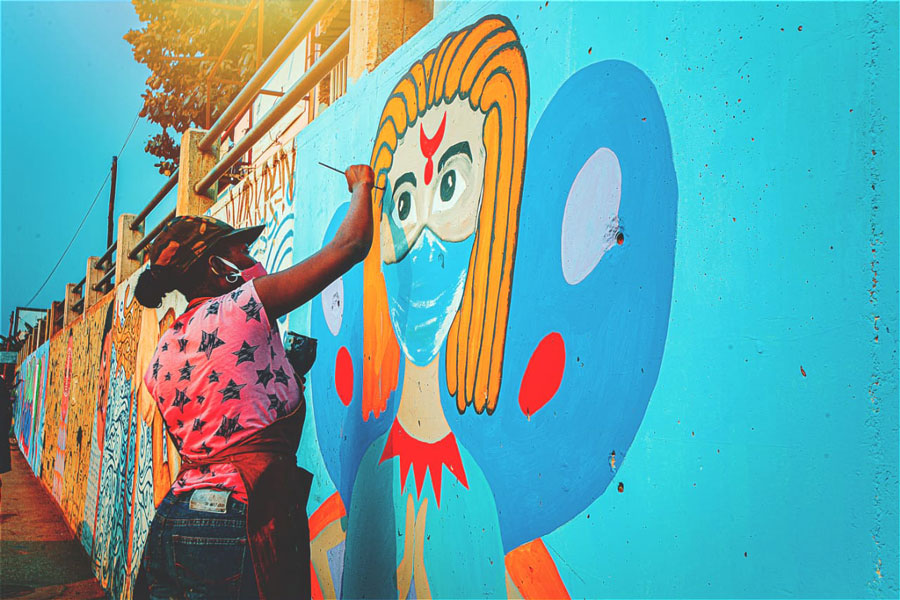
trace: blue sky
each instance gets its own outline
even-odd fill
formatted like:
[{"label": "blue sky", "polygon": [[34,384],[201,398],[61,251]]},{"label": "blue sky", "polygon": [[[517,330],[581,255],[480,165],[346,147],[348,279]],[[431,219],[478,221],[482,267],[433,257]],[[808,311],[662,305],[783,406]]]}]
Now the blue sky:
[{"label": "blue sky", "polygon": [[[0,6],[0,169],[2,176],[0,222],[0,332],[6,335],[11,311],[29,302],[59,258],[98,191],[110,168],[112,156],[118,153],[142,105],[141,95],[149,71],[133,59],[131,47],[121,36],[140,25],[130,1],[1,1]],[[142,151],[147,138],[160,128],[141,118],[119,160],[115,214],[139,212],[166,180],[153,166],[155,159]],[[107,183],[77,238],[52,277],[30,306],[48,309],[51,301],[63,299],[66,283],[79,281],[85,276],[87,256],[102,254],[106,247],[109,187]],[[174,205],[174,192],[150,216],[148,227],[155,225]]]}]

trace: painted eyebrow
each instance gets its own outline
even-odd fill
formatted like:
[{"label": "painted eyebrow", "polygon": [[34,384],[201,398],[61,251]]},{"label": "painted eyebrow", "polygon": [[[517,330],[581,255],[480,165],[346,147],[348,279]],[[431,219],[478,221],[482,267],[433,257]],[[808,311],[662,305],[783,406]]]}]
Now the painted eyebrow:
[{"label": "painted eyebrow", "polygon": [[469,159],[471,162],[472,158],[469,144],[465,140],[449,147],[444,153],[438,162],[437,170],[440,171],[448,160],[457,154],[464,153]]},{"label": "painted eyebrow", "polygon": [[416,184],[416,178],[412,172],[408,172],[398,177],[393,186],[396,190],[404,183],[411,183],[415,188]]}]

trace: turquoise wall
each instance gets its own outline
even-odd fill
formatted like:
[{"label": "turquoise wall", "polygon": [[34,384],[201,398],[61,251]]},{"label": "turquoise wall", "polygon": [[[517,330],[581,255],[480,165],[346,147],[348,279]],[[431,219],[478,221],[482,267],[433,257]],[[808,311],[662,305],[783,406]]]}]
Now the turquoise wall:
[{"label": "turquoise wall", "polygon": [[[318,166],[317,161],[340,165],[370,161],[380,114],[390,92],[411,66],[449,34],[492,14],[506,16],[517,32],[527,60],[530,85],[528,158],[542,153],[550,182],[571,157],[569,137],[540,137],[539,123],[571,76],[603,61],[622,61],[645,75],[658,97],[678,189],[674,240],[661,236],[661,250],[674,241],[674,254],[653,278],[609,267],[606,286],[625,279],[671,288],[671,304],[662,292],[655,306],[633,305],[669,317],[661,364],[644,414],[641,397],[620,406],[601,393],[606,377],[637,369],[629,362],[654,335],[628,316],[629,295],[617,296],[623,323],[611,325],[561,292],[552,298],[569,337],[617,362],[594,362],[597,391],[586,384],[548,404],[573,431],[606,433],[606,422],[615,420],[624,448],[611,471],[607,453],[594,453],[590,435],[563,436],[549,424],[537,426],[533,445],[557,443],[567,451],[544,465],[574,475],[539,493],[541,505],[577,507],[572,516],[539,514],[553,529],[539,533],[569,594],[574,597],[896,597],[898,593],[898,503],[897,318],[898,296],[898,3],[439,3],[434,21],[368,75],[297,137],[295,260],[319,250],[347,198],[344,179]],[[321,328],[321,297],[292,315],[292,329],[320,336],[320,353],[307,390],[311,408],[299,460],[316,475],[309,513],[350,483],[363,454],[386,429],[397,403],[388,401],[386,418],[362,421],[356,403],[344,414],[336,401],[336,356]],[[494,525],[505,542],[518,527],[516,508],[500,497],[497,469],[521,475],[523,504],[528,497],[534,452],[511,438],[506,450],[479,437],[480,425],[507,435],[529,422],[514,404],[522,373],[503,372],[505,391],[495,415],[457,414],[445,396],[444,413],[494,490],[472,513],[493,501],[515,513]],[[400,484],[372,490],[372,501],[340,522],[346,536],[364,519],[405,519],[391,504]],[[430,579],[483,576],[447,546],[443,563],[425,560]],[[360,266],[345,277],[344,325],[360,328],[362,271]],[[327,561],[336,586],[359,577],[346,569],[379,569],[370,565],[353,565],[342,545],[331,550]],[[521,236],[532,235],[540,224],[529,221],[525,201],[539,202],[540,172],[527,165]],[[512,291],[540,286],[539,274],[518,264]],[[390,582],[403,549],[391,544],[384,577]],[[621,257],[641,243],[622,217],[625,240]],[[508,345],[525,344],[526,338],[511,317]],[[598,115],[616,107],[614,95],[597,100]],[[547,253],[559,251],[559,232],[548,231]],[[647,99],[622,93],[619,109]],[[665,157],[647,175],[666,179]],[[575,358],[567,352],[565,382],[572,381]],[[530,355],[534,345],[510,350]],[[612,76],[613,93],[625,85]],[[356,390],[362,373],[353,367]],[[572,116],[590,123],[590,113]]]}]

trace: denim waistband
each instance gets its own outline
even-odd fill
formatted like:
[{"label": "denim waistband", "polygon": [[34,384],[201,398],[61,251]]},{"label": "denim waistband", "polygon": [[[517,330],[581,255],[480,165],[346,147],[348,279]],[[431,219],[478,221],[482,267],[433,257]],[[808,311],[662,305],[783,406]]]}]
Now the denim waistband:
[{"label": "denim waistband", "polygon": [[[176,494],[171,488],[156,510],[159,511],[165,506],[172,506],[179,504],[185,507],[189,506],[192,494],[198,489],[187,490]],[[227,512],[233,514],[246,515],[247,504],[235,499],[232,493],[228,499],[226,507]],[[203,489],[212,489],[210,488],[200,488]]]}]

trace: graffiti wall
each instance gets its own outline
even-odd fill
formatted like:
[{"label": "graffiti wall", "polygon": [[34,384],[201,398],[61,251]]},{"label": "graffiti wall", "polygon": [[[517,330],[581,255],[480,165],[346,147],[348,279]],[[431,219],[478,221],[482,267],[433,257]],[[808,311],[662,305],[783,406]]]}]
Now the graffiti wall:
[{"label": "graffiti wall", "polygon": [[[314,418],[308,418],[299,460],[316,475],[310,506],[315,593],[328,597],[551,597],[871,595],[896,593],[897,530],[896,487],[881,484],[876,473],[896,472],[896,406],[896,351],[883,346],[885,313],[896,319],[896,169],[896,111],[897,55],[872,51],[872,42],[897,25],[897,7],[720,4],[442,3],[434,20],[297,137],[295,259],[321,249],[340,225],[349,201],[342,178],[317,165],[368,162],[375,171],[376,238],[368,258],[291,317],[292,328],[319,338],[318,356],[306,391]],[[816,550],[798,557],[793,536],[816,540]],[[877,286],[891,295],[873,301],[870,264],[878,262]],[[851,327],[834,310],[839,297],[856,313]],[[874,199],[869,179],[886,188],[891,207]],[[855,272],[853,300],[840,279]],[[833,479],[838,471],[850,474],[858,489]],[[829,330],[853,341],[824,343]],[[864,135],[877,121],[879,137]]]},{"label": "graffiti wall", "polygon": [[48,358],[48,345],[46,342],[27,358],[20,367],[16,396],[18,400],[15,409],[15,434],[23,454],[36,475],[40,475],[43,434],[44,401],[46,390]]},{"label": "graffiti wall", "polygon": [[[307,413],[298,461],[315,475],[309,505],[314,597],[895,597],[898,588],[897,435],[898,114],[897,4],[437,2],[434,20],[387,59],[209,211],[234,226],[267,225],[252,252],[271,273],[304,259],[330,241],[349,207],[344,178],[317,165],[369,163],[375,171],[375,241],[367,258],[290,316],[290,329],[318,338],[318,357],[306,383]],[[179,456],[142,381],[160,335],[186,307],[185,299],[173,294],[157,309],[144,309],[132,298],[136,274],[19,365],[16,437],[31,466],[59,502],[110,597],[131,598],[150,520],[179,470]]]}]

